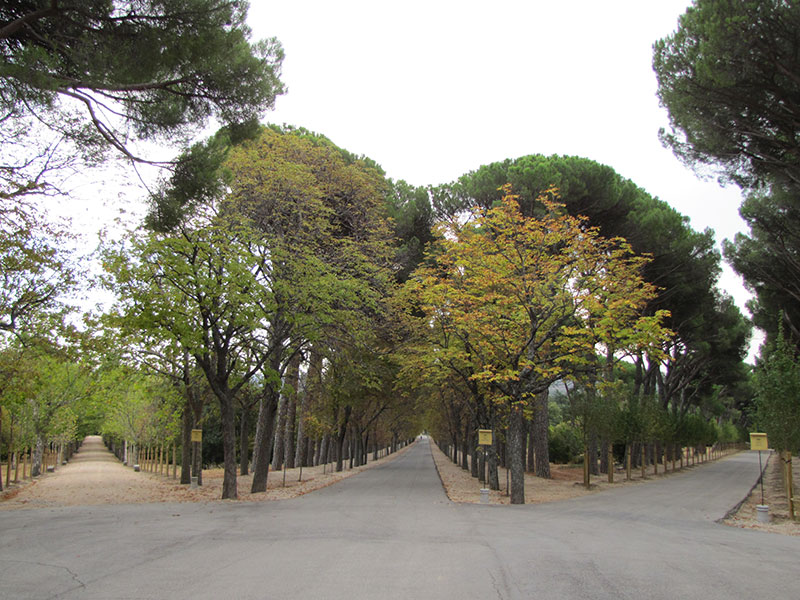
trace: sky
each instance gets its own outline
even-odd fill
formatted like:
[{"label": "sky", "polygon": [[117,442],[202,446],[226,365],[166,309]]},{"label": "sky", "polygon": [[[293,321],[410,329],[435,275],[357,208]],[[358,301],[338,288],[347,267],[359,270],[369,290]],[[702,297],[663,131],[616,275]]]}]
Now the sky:
[{"label": "sky", "polygon": [[[446,183],[485,164],[531,154],[580,156],[605,164],[687,216],[694,230],[714,229],[718,243],[747,228],[737,214],[742,194],[734,185],[723,189],[714,178],[700,179],[659,142],[658,129],[668,126],[668,114],[656,99],[657,83],[651,66],[653,42],[673,33],[690,0],[594,0],[461,2],[439,0],[395,2],[355,1],[351,0],[274,2],[252,1],[248,21],[255,39],[277,37],[285,49],[282,78],[288,89],[264,120],[300,126],[325,135],[342,148],[377,160],[391,178],[422,186]],[[746,316],[745,303],[750,296],[739,277],[726,265],[718,287],[730,293]]]},{"label": "sky", "polygon": [[[718,243],[747,228],[737,214],[742,195],[737,187],[722,188],[713,177],[702,180],[659,143],[658,128],[668,127],[668,114],[656,98],[657,82],[651,66],[653,42],[672,33],[690,0],[615,0],[505,1],[484,2],[439,0],[397,2],[296,0],[280,2],[251,0],[248,22],[255,40],[276,36],[285,49],[282,80],[288,88],[263,121],[301,126],[324,135],[352,153],[366,155],[379,163],[390,178],[421,186],[448,183],[484,164],[532,154],[581,156],[605,164],[688,217],[694,230],[714,229]],[[130,225],[142,218],[144,192],[138,180],[127,173],[124,183],[87,185],[83,203],[72,200],[68,209],[77,229],[86,230],[111,221],[106,216],[122,209]],[[739,277],[726,264],[718,286],[732,296],[745,315],[749,295]],[[749,361],[756,355],[762,336],[754,336]],[[105,209],[98,209],[97,195],[105,196]]]}]

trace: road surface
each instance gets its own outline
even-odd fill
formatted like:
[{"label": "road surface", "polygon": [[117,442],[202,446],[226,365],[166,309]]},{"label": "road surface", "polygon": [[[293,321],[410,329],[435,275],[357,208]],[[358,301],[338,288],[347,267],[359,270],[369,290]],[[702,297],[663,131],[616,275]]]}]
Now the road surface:
[{"label": "road surface", "polygon": [[745,495],[758,475],[757,457],[743,453],[670,478],[557,503],[520,506],[461,505],[448,502],[432,462],[428,441],[424,438],[395,460],[298,499],[260,504],[215,503],[96,506],[4,512],[0,516],[0,599],[197,599],[214,598],[269,599],[455,598],[554,599],[800,599],[800,538],[726,527],[714,522]]}]

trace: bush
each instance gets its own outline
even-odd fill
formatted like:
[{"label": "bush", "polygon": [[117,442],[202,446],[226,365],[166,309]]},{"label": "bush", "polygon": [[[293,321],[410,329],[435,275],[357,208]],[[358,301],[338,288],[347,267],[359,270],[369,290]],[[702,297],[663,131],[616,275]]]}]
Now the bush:
[{"label": "bush", "polygon": [[573,462],[583,451],[583,444],[578,430],[571,426],[566,422],[562,422],[555,426],[550,428],[549,437],[549,447],[550,459],[553,463],[562,464],[567,464]]}]

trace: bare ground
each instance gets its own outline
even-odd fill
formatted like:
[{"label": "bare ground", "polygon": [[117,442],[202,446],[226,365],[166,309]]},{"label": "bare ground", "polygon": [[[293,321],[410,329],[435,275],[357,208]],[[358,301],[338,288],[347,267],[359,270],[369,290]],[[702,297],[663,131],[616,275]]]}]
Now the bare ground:
[{"label": "bare ground", "polygon": [[[631,480],[627,481],[624,469],[617,467],[614,472],[614,483],[609,483],[606,474],[591,477],[591,487],[587,490],[583,483],[583,465],[561,465],[550,463],[551,479],[542,479],[530,473],[525,473],[525,503],[539,503],[552,502],[586,495],[619,486],[640,485],[649,481],[672,476],[674,472],[670,463],[666,472],[663,465],[658,465],[658,473],[654,473],[652,466],[647,469],[646,478],[642,478],[640,469],[633,469]],[[452,462],[433,442],[431,446],[434,460],[446,491],[450,499],[456,502],[480,503],[480,488],[485,487],[471,476],[469,472]],[[510,504],[510,499],[507,493],[507,476],[506,469],[498,467],[500,491],[490,491],[489,502],[493,504]],[[675,472],[680,473],[685,470],[697,468],[702,465],[687,466],[682,469],[678,465]]]},{"label": "bare ground", "polygon": [[[800,535],[800,522],[791,520],[788,503],[783,484],[780,465],[780,457],[775,453],[764,453],[763,458],[767,460],[764,476],[764,504],[769,506],[770,523],[759,523],[757,519],[756,506],[762,503],[761,486],[756,485],[738,508],[721,521],[725,524],[736,527],[761,530],[788,535]],[[800,482],[800,461],[795,458],[793,462],[793,477],[795,482]],[[796,501],[800,504],[800,493]]]},{"label": "bare ground", "polygon": [[[209,502],[221,499],[223,472],[222,468],[203,470],[203,486],[192,489],[189,485],[182,485],[170,476],[141,472],[134,472],[132,468],[124,466],[103,444],[99,436],[89,436],[67,465],[61,466],[53,473],[47,473],[33,480],[13,485],[0,496],[0,510],[84,505],[171,502]],[[292,498],[329,485],[380,463],[387,462],[402,453],[404,449],[374,462],[370,460],[367,465],[339,472],[332,472],[331,465],[302,468],[302,477],[299,469],[287,469],[285,477],[283,471],[269,473],[267,493],[250,494],[251,475],[237,477],[238,501],[254,502]]]}]

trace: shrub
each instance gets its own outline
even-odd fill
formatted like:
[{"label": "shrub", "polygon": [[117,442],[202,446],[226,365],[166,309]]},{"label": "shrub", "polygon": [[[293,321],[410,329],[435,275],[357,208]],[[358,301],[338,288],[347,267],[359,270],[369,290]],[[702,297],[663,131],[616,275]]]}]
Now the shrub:
[{"label": "shrub", "polygon": [[549,445],[550,460],[555,463],[562,464],[567,464],[573,462],[583,451],[583,444],[579,433],[576,429],[564,421],[550,428]]}]

